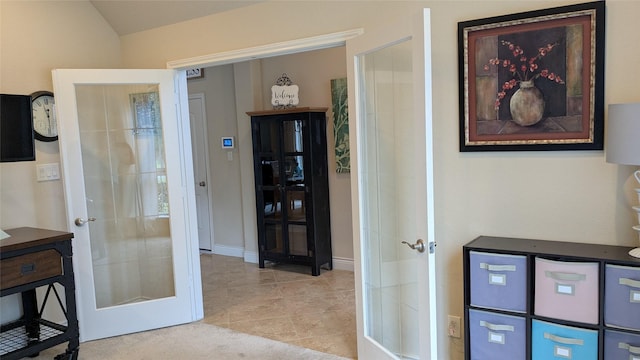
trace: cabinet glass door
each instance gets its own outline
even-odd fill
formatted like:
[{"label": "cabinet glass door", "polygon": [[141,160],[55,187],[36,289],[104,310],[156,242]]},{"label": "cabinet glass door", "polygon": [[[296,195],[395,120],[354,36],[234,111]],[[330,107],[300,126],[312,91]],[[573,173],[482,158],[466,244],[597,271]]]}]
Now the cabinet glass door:
[{"label": "cabinet glass door", "polygon": [[287,231],[288,254],[293,255],[308,256],[306,216],[305,203],[304,160],[303,153],[304,149],[303,134],[303,128],[304,122],[301,120],[288,120],[282,122],[284,157],[285,168],[283,169],[287,180],[285,188],[286,210],[286,219],[285,224]]},{"label": "cabinet glass door", "polygon": [[308,256],[307,242],[305,174],[303,130],[304,121],[300,120],[264,119],[259,121],[259,154],[262,178],[262,194],[264,210],[264,250],[270,253],[275,253],[285,255],[293,255]]},{"label": "cabinet glass door", "polygon": [[282,203],[280,160],[279,152],[280,146],[280,131],[276,122],[266,120],[259,123],[259,133],[260,137],[259,144],[259,149],[262,179],[262,186],[264,226],[264,251],[276,253],[282,252],[284,248],[283,242],[282,217]]}]

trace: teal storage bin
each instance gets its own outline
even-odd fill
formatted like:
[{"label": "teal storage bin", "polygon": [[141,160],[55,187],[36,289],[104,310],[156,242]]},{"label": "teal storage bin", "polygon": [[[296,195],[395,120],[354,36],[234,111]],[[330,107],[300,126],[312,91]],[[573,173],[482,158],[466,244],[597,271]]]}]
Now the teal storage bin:
[{"label": "teal storage bin", "polygon": [[568,326],[537,320],[532,320],[532,360],[548,360],[563,359],[586,360],[598,360],[598,332],[594,330],[580,328]]}]

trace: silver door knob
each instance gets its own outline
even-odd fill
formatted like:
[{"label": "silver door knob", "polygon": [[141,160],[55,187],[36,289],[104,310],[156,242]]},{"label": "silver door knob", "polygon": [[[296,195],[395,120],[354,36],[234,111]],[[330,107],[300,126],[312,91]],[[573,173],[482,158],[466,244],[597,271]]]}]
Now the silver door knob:
[{"label": "silver door knob", "polygon": [[93,217],[89,217],[89,218],[85,220],[86,219],[80,218],[76,218],[74,222],[76,226],[82,226],[86,223],[88,222],[92,222],[96,220],[97,219]]},{"label": "silver door knob", "polygon": [[416,243],[417,244],[411,244],[405,241],[402,241],[402,243],[407,245],[408,246],[412,249],[416,250],[421,253],[425,251],[425,247],[426,248],[423,240],[422,239],[418,239]]},{"label": "silver door knob", "polygon": [[199,186],[203,187],[207,186],[206,185],[205,181],[201,181],[200,183],[199,181]]}]

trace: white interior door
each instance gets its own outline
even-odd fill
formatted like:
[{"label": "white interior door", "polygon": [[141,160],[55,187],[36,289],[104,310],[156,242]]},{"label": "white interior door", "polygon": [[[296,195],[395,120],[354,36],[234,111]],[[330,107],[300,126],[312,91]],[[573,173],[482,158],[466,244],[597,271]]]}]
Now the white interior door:
[{"label": "white interior door", "polygon": [[352,175],[353,212],[355,221],[354,240],[358,337],[358,357],[362,359],[437,359],[437,342],[435,304],[435,254],[430,251],[430,244],[435,244],[434,233],[431,113],[430,12],[426,9],[414,18],[373,30],[368,29],[363,35],[347,41],[347,48],[351,129],[352,169],[357,169]]},{"label": "white interior door", "polygon": [[189,95],[189,115],[191,126],[191,132],[194,166],[194,175],[197,216],[199,249],[211,251],[213,248],[213,237],[210,205],[209,182],[209,169],[206,115],[204,94],[197,94]]},{"label": "white interior door", "polygon": [[75,236],[73,242],[80,340],[85,341],[195,321],[203,317],[190,138],[187,103],[185,74],[172,70],[53,70],[53,76],[56,99],[68,226]]}]

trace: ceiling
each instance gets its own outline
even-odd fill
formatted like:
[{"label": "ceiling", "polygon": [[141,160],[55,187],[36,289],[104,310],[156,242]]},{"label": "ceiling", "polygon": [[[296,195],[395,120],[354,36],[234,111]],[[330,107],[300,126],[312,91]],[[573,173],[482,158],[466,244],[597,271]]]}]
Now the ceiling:
[{"label": "ceiling", "polygon": [[237,0],[127,0],[89,0],[98,11],[116,32],[120,36],[201,17],[263,2],[269,0],[257,0],[251,1]]}]

